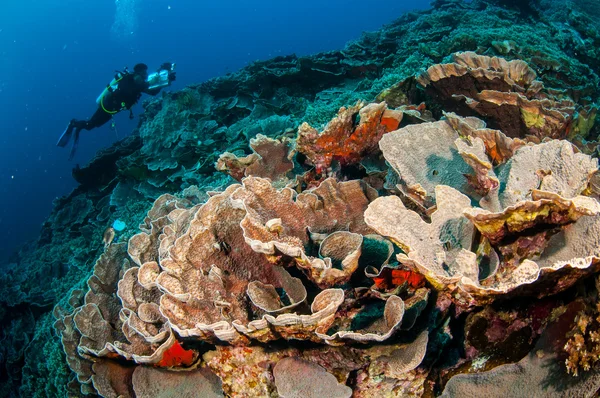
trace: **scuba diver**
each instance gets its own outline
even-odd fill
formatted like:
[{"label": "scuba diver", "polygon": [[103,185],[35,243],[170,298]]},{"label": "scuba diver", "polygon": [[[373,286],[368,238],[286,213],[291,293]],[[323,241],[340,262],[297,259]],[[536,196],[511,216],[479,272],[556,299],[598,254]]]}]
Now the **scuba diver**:
[{"label": "scuba diver", "polygon": [[80,120],[72,119],[58,141],[56,146],[65,147],[68,143],[74,131],[75,134],[69,158],[72,161],[77,149],[80,131],[84,129],[88,131],[101,126],[112,119],[114,115],[123,110],[130,110],[130,119],[134,118],[130,107],[137,103],[143,93],[155,96],[162,88],[168,86],[176,77],[174,69],[176,64],[164,63],[156,72],[148,75],[148,66],[141,63],[134,66],[133,74],[126,69],[121,72],[117,71],[115,77],[96,100],[98,108],[89,120]]}]

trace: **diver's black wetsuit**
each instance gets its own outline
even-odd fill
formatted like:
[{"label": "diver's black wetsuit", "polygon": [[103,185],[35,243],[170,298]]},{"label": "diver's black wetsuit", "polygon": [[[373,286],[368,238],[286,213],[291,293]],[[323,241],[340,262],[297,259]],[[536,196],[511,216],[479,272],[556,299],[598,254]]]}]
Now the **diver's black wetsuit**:
[{"label": "diver's black wetsuit", "polygon": [[140,98],[143,92],[152,95],[157,95],[162,88],[149,89],[149,84],[146,80],[147,74],[132,73],[126,75],[119,81],[117,89],[113,92],[109,92],[103,97],[97,110],[89,120],[77,120],[73,119],[65,132],[56,145],[63,147],[67,144],[74,129],[75,134],[69,160],[73,158],[78,145],[79,135],[80,131],[84,129],[88,131],[103,125],[111,119],[113,115],[123,110],[129,110]]},{"label": "diver's black wetsuit", "polygon": [[73,121],[76,130],[76,134],[83,129],[88,130],[102,126],[112,118],[112,116],[122,110],[129,110],[139,99],[142,93],[146,93],[152,95],[156,95],[160,90],[160,88],[150,90],[147,83],[143,77],[137,74],[130,74],[123,77],[118,86],[117,90],[111,93],[110,92],[102,99],[102,103],[90,119],[86,121],[82,120],[77,120]]}]

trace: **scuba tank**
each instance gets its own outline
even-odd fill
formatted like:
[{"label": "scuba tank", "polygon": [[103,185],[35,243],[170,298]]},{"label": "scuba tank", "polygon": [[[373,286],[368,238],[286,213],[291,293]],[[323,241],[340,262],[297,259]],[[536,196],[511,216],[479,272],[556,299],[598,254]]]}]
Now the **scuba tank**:
[{"label": "scuba tank", "polygon": [[147,81],[149,84],[149,89],[161,88],[169,85],[170,83],[169,78],[169,74],[174,71],[175,67],[175,63],[167,64],[162,65],[158,71],[153,73],[148,76]]},{"label": "scuba tank", "polygon": [[129,74],[129,73],[126,67],[123,71],[116,71],[116,73],[114,77],[111,82],[107,85],[100,95],[97,98],[96,102],[99,106],[100,105],[104,97],[109,93],[111,93],[118,89],[118,84],[123,77],[127,74]]},{"label": "scuba tank", "polygon": [[[115,110],[110,110],[105,108],[104,101],[108,95],[116,91],[119,87],[119,83],[122,79],[130,74],[127,67],[122,71],[117,71],[113,79],[96,99],[96,103],[101,106],[106,113],[115,114],[125,109],[128,109],[125,102],[121,102],[121,109]],[[175,63],[165,63],[159,68],[157,72],[150,74],[146,80],[149,86],[148,89],[160,88],[168,86],[171,82],[169,78],[170,74],[175,70]],[[130,119],[133,118],[130,108]],[[139,97],[134,101],[137,102],[137,101]]]}]

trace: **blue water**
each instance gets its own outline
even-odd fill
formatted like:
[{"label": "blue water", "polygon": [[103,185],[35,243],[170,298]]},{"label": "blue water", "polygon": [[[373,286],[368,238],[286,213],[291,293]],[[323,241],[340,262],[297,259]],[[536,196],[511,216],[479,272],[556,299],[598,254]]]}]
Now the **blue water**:
[{"label": "blue water", "polygon": [[[301,55],[342,48],[347,41],[358,38],[363,31],[375,30],[395,19],[407,10],[428,7],[428,0],[411,1],[381,0],[376,3],[359,0],[248,1],[146,0],[93,1],[89,0],[20,0],[9,2],[4,0],[0,17],[0,161],[0,262],[4,261],[19,244],[36,238],[41,224],[50,212],[54,198],[67,194],[76,186],[70,171],[75,164],[84,164],[92,158],[97,150],[111,144],[118,136],[106,125],[90,132],[83,132],[79,150],[72,163],[67,160],[69,150],[55,147],[57,138],[71,118],[86,119],[95,111],[95,99],[116,70],[143,61],[153,70],[165,61],[177,62],[177,80],[171,89],[176,90],[238,69],[255,60],[293,53]],[[125,113],[117,116],[117,132],[121,138],[136,126],[138,120],[130,121]],[[140,104],[133,108],[136,115],[143,111]]]}]

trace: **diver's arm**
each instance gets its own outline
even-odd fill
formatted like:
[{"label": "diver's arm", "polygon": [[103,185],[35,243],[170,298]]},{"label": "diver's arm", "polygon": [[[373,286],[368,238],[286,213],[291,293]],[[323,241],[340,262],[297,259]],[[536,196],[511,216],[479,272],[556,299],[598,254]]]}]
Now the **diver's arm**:
[{"label": "diver's arm", "polygon": [[135,76],[134,81],[137,86],[142,88],[141,91],[142,92],[153,96],[158,94],[160,92],[161,88],[150,89],[149,87],[149,83],[139,76]]},{"label": "diver's arm", "polygon": [[148,94],[153,96],[158,94],[161,90],[163,88],[159,87],[157,88],[151,89],[147,88],[142,91],[147,94]]}]

